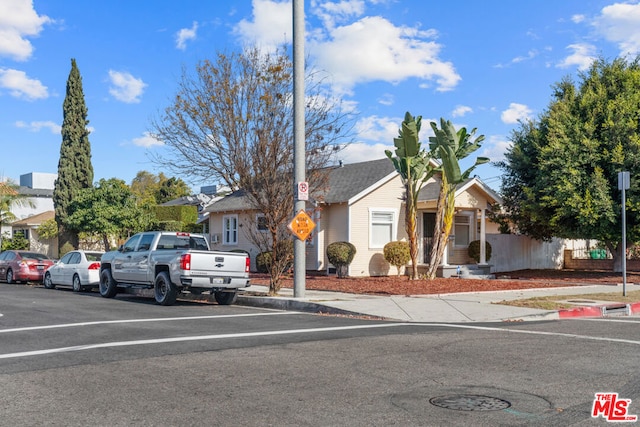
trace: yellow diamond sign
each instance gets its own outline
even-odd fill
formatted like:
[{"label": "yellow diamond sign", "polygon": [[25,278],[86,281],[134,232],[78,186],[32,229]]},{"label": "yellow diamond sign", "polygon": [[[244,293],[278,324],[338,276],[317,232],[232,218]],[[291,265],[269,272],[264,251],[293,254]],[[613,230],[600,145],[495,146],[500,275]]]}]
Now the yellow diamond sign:
[{"label": "yellow diamond sign", "polygon": [[307,239],[315,227],[316,225],[309,215],[303,210],[300,210],[289,224],[288,227],[296,237],[303,241]]}]

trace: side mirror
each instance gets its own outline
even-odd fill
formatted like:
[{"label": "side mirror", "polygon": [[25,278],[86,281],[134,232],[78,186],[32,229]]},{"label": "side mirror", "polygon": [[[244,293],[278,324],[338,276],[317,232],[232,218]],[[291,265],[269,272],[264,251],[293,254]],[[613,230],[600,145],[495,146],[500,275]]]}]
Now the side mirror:
[{"label": "side mirror", "polygon": [[117,250],[119,252],[123,252],[124,246],[122,245],[121,244]]}]

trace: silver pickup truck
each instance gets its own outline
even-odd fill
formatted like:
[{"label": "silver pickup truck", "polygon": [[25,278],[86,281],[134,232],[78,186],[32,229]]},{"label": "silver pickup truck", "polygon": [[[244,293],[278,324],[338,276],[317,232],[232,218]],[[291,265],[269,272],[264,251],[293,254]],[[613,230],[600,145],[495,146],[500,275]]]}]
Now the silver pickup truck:
[{"label": "silver pickup truck", "polygon": [[204,235],[175,232],[154,231],[139,233],[131,237],[118,250],[105,253],[101,257],[100,280],[99,288],[102,296],[106,298],[113,298],[119,291],[128,288],[153,289],[156,302],[162,305],[172,305],[181,291],[199,294],[205,292],[213,294],[219,304],[231,304],[235,301],[238,288],[249,287],[249,259],[246,254],[240,253],[211,251]]}]

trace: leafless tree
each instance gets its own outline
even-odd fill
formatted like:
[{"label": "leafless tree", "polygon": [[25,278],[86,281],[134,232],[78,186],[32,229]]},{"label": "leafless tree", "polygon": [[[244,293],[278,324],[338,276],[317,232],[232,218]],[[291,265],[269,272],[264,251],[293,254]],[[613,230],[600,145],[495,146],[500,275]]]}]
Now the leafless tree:
[{"label": "leafless tree", "polygon": [[[265,53],[254,47],[241,52],[219,53],[213,61],[205,60],[198,64],[193,75],[184,69],[175,97],[160,117],[152,122],[152,135],[165,143],[168,155],[153,158],[157,164],[177,174],[198,181],[216,180],[227,185],[233,190],[242,190],[255,211],[264,215],[269,238],[265,240],[261,234],[248,233],[248,238],[262,251],[271,250],[274,269],[270,269],[270,293],[279,291],[282,271],[282,242],[292,238],[286,227],[293,214],[293,64],[284,50],[273,53]],[[348,144],[352,136],[353,116],[343,111],[339,101],[326,95],[322,73],[308,70],[305,77],[305,99],[306,175],[311,195],[326,188],[326,170],[338,148]]]}]

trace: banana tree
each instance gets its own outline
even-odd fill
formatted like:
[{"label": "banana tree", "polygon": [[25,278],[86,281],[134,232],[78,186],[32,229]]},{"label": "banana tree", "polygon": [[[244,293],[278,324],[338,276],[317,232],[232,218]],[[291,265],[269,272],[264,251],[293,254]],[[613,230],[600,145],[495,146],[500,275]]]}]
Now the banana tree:
[{"label": "banana tree", "polygon": [[407,111],[397,138],[394,137],[395,155],[389,150],[385,150],[385,154],[392,162],[401,179],[405,189],[405,199],[406,203],[405,216],[405,230],[409,239],[410,255],[412,263],[410,277],[413,281],[418,278],[418,245],[417,222],[417,207],[418,195],[425,182],[435,174],[436,169],[431,162],[431,154],[421,149],[421,144],[419,140],[419,133],[421,126],[421,116],[414,117]]},{"label": "banana tree", "polygon": [[436,277],[437,268],[440,264],[450,235],[454,220],[455,204],[455,191],[457,186],[467,180],[474,169],[479,165],[489,162],[489,157],[478,157],[474,165],[462,172],[459,161],[465,158],[481,147],[484,135],[475,136],[476,127],[469,134],[464,126],[457,131],[452,123],[441,118],[440,122],[441,130],[434,121],[430,123],[435,135],[429,138],[431,152],[441,161],[442,181],[436,210],[436,228],[434,232],[435,240],[431,250],[429,267],[427,273],[427,278],[432,279]]}]

